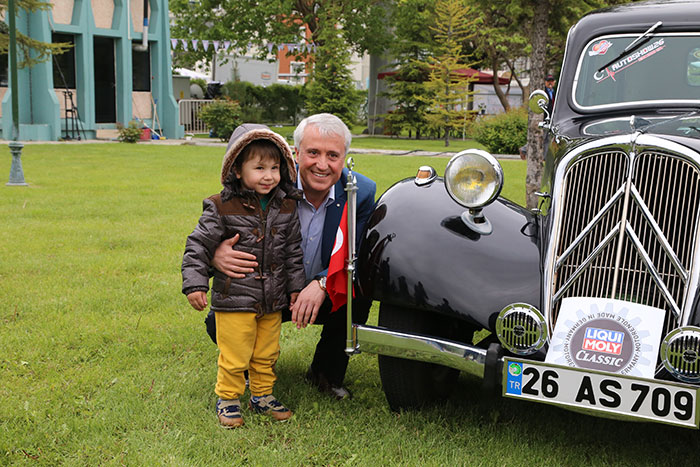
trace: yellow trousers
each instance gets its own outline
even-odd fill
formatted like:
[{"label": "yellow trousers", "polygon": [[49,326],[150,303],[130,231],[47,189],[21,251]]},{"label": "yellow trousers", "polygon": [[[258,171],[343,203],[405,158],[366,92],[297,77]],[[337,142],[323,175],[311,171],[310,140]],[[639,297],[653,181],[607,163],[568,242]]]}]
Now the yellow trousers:
[{"label": "yellow trousers", "polygon": [[276,378],[274,367],[280,352],[279,342],[281,327],[281,312],[266,314],[258,318],[255,313],[243,312],[215,312],[216,336],[219,349],[217,381],[215,392],[221,399],[239,399],[245,391],[245,382],[244,371],[249,370],[249,386],[252,396],[271,395]]}]

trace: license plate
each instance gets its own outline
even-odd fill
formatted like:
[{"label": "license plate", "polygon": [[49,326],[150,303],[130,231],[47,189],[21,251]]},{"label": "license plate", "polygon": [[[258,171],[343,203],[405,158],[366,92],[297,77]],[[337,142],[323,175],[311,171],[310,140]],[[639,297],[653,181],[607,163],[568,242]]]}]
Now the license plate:
[{"label": "license plate", "polygon": [[698,388],[685,384],[630,377],[516,359],[507,357],[504,361],[503,396],[532,400],[590,412],[603,412],[619,418],[628,418],[659,422],[675,425],[698,428],[697,411]]}]

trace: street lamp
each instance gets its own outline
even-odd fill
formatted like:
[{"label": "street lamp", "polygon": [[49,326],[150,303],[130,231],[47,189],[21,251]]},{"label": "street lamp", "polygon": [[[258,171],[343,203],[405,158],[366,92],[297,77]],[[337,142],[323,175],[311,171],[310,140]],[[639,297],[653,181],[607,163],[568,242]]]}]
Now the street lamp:
[{"label": "street lamp", "polygon": [[12,116],[12,141],[8,144],[12,155],[12,161],[9,179],[7,186],[27,186],[24,177],[21,162],[21,152],[23,147],[22,143],[18,141],[19,132],[18,113],[18,89],[17,66],[16,29],[15,21],[16,11],[15,0],[9,0],[8,4],[9,24],[9,63],[11,94]]}]

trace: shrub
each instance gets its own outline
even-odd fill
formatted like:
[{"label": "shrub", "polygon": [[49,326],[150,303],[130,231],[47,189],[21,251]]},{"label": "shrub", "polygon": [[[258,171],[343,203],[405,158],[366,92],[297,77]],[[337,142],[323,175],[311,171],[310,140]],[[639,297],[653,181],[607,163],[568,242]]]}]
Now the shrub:
[{"label": "shrub", "polygon": [[527,112],[525,108],[521,107],[502,114],[488,116],[476,121],[472,126],[472,138],[487,147],[490,152],[497,154],[519,154],[519,148],[526,144],[527,140]]},{"label": "shrub", "polygon": [[251,83],[238,81],[229,81],[222,86],[222,93],[240,104],[242,120],[245,122],[260,123],[266,122],[271,123],[296,123],[296,118],[300,111],[303,103],[302,87],[275,83],[269,86],[257,86]]},{"label": "shrub", "polygon": [[139,122],[133,120],[128,123],[126,127],[121,124],[117,124],[118,132],[118,140],[121,142],[132,143],[136,143],[140,138],[142,133],[142,129],[140,127]]},{"label": "shrub", "polygon": [[227,141],[237,126],[241,124],[241,110],[238,102],[226,98],[216,100],[204,106],[200,112],[199,117],[207,126],[211,131],[212,136],[220,138],[223,141]]}]

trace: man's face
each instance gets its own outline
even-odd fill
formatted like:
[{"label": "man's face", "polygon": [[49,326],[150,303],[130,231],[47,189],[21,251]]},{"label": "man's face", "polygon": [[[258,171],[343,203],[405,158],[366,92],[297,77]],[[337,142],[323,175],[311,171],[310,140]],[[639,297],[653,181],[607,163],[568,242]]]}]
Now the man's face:
[{"label": "man's face", "polygon": [[552,89],[555,83],[555,81],[553,80],[549,80],[545,81],[545,86],[550,89]]},{"label": "man's face", "polygon": [[340,180],[345,158],[345,144],[342,135],[335,135],[321,136],[316,126],[306,126],[300,145],[296,149],[299,172],[303,190],[307,197],[324,198],[332,186]]}]

